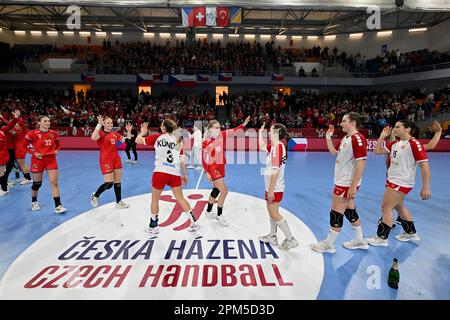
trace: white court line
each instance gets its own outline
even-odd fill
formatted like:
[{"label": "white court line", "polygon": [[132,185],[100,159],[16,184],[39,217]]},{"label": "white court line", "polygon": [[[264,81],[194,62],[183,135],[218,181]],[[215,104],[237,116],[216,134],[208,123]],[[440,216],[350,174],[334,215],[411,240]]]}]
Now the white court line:
[{"label": "white court line", "polygon": [[195,188],[196,189],[198,189],[199,185],[201,181],[202,176],[204,171],[203,167],[201,173],[197,182],[197,184]]}]

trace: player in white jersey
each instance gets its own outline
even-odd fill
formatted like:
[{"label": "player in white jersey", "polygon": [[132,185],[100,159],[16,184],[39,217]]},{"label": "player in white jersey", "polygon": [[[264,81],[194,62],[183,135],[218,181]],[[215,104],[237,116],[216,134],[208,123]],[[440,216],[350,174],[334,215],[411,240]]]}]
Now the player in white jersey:
[{"label": "player in white jersey", "polygon": [[349,220],[355,233],[355,239],[344,243],[343,246],[348,249],[368,249],[369,245],[363,236],[360,219],[356,211],[354,199],[359,188],[366,163],[367,155],[367,143],[366,139],[358,130],[360,122],[360,117],[358,113],[351,112],[343,116],[341,123],[342,129],[347,134],[338,145],[334,146],[331,138],[335,129],[331,124],[326,134],[327,145],[330,153],[337,156],[335,167],[334,180],[335,185],[332,196],[332,207],[330,213],[330,227],[327,239],[311,245],[312,250],[322,253],[336,253],[334,242],[342,229],[344,216]]},{"label": "player in white jersey", "polygon": [[[181,138],[175,122],[169,119],[165,119],[160,126],[161,134],[156,134],[144,137],[148,131],[148,124],[144,122],[141,126],[141,131],[136,140],[136,144],[154,145],[155,149],[155,167],[152,179],[152,189],[151,216],[148,231],[155,234],[159,232],[158,224],[159,204],[160,197],[163,190],[166,185],[170,187],[176,200],[182,207],[184,212],[188,213],[191,220],[191,224],[188,231],[196,231],[201,227],[196,223],[196,218],[189,204],[184,197],[182,191],[182,180],[185,186],[188,180],[187,177]],[[180,177],[180,165],[184,175]]]},{"label": "player in white jersey", "polygon": [[280,248],[286,250],[296,247],[298,243],[292,235],[287,222],[279,211],[280,202],[282,201],[285,185],[284,174],[287,157],[286,147],[281,140],[290,138],[284,125],[280,124],[274,124],[270,129],[270,146],[267,146],[262,136],[265,126],[264,122],[259,132],[259,146],[260,150],[267,152],[267,156],[266,167],[264,171],[265,187],[265,196],[266,204],[269,215],[271,230],[269,234],[260,237],[260,241],[277,245],[278,243],[276,234],[278,225],[287,238],[281,244]]},{"label": "player in white jersey", "polygon": [[381,155],[390,154],[390,164],[386,184],[386,188],[382,203],[382,217],[379,221],[376,236],[368,239],[369,244],[377,246],[388,246],[388,238],[390,231],[393,227],[393,210],[396,210],[400,218],[400,222],[404,230],[402,234],[394,236],[398,241],[418,241],[420,238],[416,231],[411,214],[404,204],[404,197],[413,189],[415,182],[417,165],[421,167],[422,187],[421,194],[422,200],[427,200],[431,197],[430,184],[430,172],[427,155],[424,146],[417,140],[413,137],[418,133],[418,129],[411,120],[401,120],[396,123],[393,130],[394,134],[400,140],[389,143],[385,148],[383,145],[385,138],[389,136],[391,128],[388,126],[384,128],[375,147],[375,154]]}]

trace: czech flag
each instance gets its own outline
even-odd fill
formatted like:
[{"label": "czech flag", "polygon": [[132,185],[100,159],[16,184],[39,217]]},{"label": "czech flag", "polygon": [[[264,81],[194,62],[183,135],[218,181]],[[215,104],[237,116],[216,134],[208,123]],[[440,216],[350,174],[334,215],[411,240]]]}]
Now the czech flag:
[{"label": "czech flag", "polygon": [[152,79],[154,80],[163,81],[163,79],[164,75],[162,74],[152,74]]},{"label": "czech flag", "polygon": [[274,81],[282,81],[284,80],[284,76],[285,75],[281,74],[272,73],[271,80]]},{"label": "czech flag", "polygon": [[232,81],[232,73],[219,73],[219,75],[218,80],[221,81]]},{"label": "czech flag", "polygon": [[293,151],[306,151],[308,143],[307,138],[293,138],[289,140],[288,145],[288,150]]},{"label": "czech flag", "polygon": [[89,74],[81,73],[81,81],[84,82],[95,82],[95,75]]},{"label": "czech flag", "polygon": [[195,87],[196,85],[196,76],[194,75],[170,75],[169,78],[169,85],[177,87]]},{"label": "czech flag", "polygon": [[153,82],[153,76],[148,74],[137,74],[136,81],[138,86],[152,86]]},{"label": "czech flag", "polygon": [[197,81],[202,82],[208,82],[209,80],[209,75],[207,74],[197,74]]}]

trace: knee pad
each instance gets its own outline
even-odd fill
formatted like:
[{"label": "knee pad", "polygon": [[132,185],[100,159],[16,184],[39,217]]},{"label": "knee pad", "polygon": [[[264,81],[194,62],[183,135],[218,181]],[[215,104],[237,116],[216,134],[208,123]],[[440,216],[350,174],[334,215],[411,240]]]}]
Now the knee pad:
[{"label": "knee pad", "polygon": [[34,191],[38,191],[41,186],[42,186],[42,181],[37,182],[33,181],[31,188]]},{"label": "knee pad", "polygon": [[109,189],[113,187],[113,182],[106,182],[105,185],[106,189]]},{"label": "knee pad", "polygon": [[211,197],[216,198],[217,198],[220,192],[221,191],[217,188],[213,188],[212,192],[211,193]]},{"label": "knee pad", "polygon": [[340,228],[343,226],[343,221],[344,215],[336,211],[332,210],[330,212],[330,225],[331,227]]},{"label": "knee pad", "polygon": [[356,209],[346,209],[344,213],[346,218],[352,223],[358,221],[359,217],[356,211]]},{"label": "knee pad", "polygon": [[377,234],[380,238],[384,239],[384,240],[388,238],[390,231],[393,228],[381,221],[381,219],[380,219],[377,230]]},{"label": "knee pad", "polygon": [[413,234],[416,233],[416,228],[415,230],[414,222],[413,221],[409,221],[403,220],[399,215],[398,220],[401,224],[405,232],[409,234]]}]

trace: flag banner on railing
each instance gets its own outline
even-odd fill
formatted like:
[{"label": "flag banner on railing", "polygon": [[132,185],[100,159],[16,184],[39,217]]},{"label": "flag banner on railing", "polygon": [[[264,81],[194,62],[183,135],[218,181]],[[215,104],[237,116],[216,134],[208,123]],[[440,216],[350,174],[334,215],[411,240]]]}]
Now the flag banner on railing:
[{"label": "flag banner on railing", "polygon": [[95,82],[95,76],[96,75],[92,74],[81,73],[81,81],[84,82]]},{"label": "flag banner on railing", "polygon": [[272,73],[271,80],[274,81],[283,81],[284,79],[284,75],[282,74]]},{"label": "flag banner on railing", "polygon": [[221,81],[232,81],[232,73],[219,73],[218,80]]},{"label": "flag banner on railing", "polygon": [[140,86],[152,86],[153,82],[153,75],[146,74],[140,73],[141,74],[137,74],[136,79],[137,85]]},{"label": "flag banner on railing", "polygon": [[156,80],[160,81],[164,81],[163,80],[164,75],[162,74],[152,74],[152,77],[154,81]]},{"label": "flag banner on railing", "polygon": [[208,82],[209,80],[209,75],[207,74],[197,74],[197,81],[202,82]]},{"label": "flag banner on railing", "polygon": [[170,75],[169,78],[169,85],[177,87],[195,87],[196,85],[196,76],[194,75]]}]

